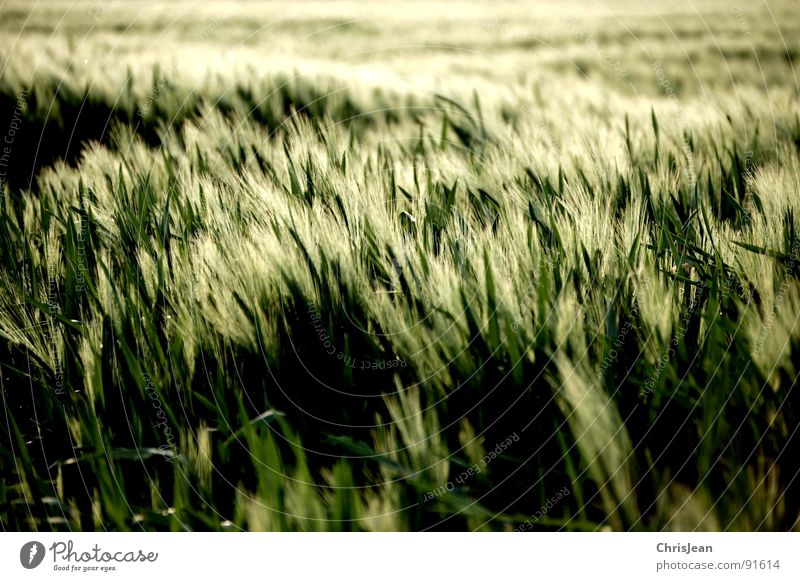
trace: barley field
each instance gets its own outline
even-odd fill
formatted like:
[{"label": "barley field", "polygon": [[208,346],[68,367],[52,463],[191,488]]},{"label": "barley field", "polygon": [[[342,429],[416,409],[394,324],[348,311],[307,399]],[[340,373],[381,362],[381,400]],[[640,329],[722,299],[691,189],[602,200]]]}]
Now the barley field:
[{"label": "barley field", "polygon": [[34,1],[0,0],[0,391],[0,523],[5,531],[343,531],[585,531],[606,530],[739,531],[800,529],[800,391],[800,109],[797,59],[800,48],[800,5],[794,0],[742,0],[391,1]]}]

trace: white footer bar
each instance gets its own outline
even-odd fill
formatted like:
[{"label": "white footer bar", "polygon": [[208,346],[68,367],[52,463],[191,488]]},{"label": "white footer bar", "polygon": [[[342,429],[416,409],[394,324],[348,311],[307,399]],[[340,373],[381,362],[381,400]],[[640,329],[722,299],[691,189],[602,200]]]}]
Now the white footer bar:
[{"label": "white footer bar", "polygon": [[195,576],[199,579],[244,579],[256,574],[259,579],[375,581],[380,580],[424,581],[430,579],[476,580],[497,579],[698,579],[800,579],[800,535],[796,533],[430,533],[421,534],[251,533],[0,533],[0,579],[39,579],[48,578],[136,580]]}]

